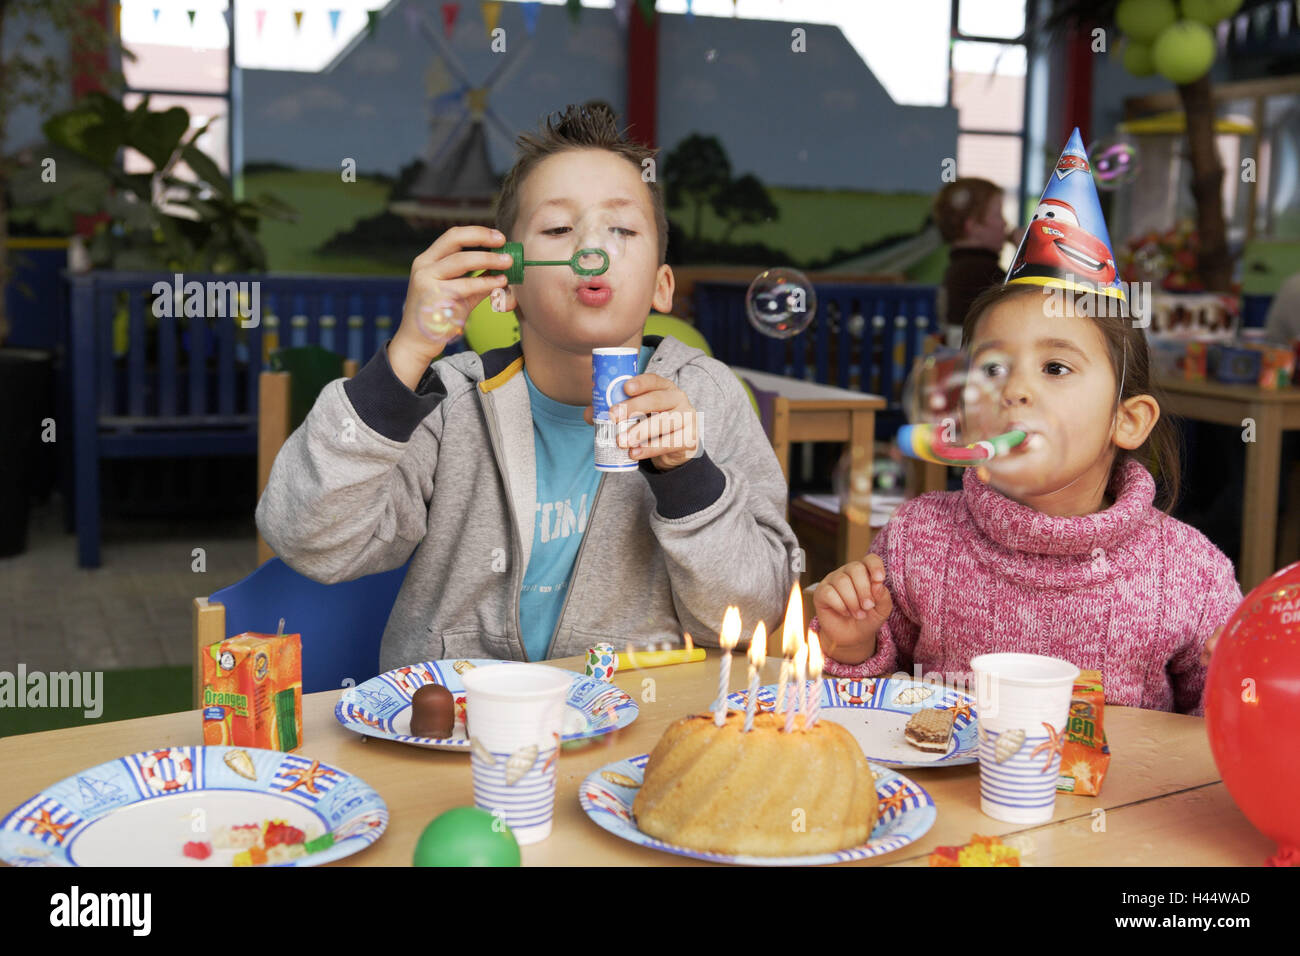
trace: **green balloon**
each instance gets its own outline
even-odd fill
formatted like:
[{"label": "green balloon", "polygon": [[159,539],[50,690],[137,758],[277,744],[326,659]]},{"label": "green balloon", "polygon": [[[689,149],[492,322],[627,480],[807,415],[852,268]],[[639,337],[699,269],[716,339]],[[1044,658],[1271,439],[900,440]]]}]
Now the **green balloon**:
[{"label": "green balloon", "polygon": [[1116,23],[1124,34],[1135,39],[1149,42],[1179,19],[1177,8],[1173,0],[1121,0],[1116,9],[1115,14]]},{"label": "green balloon", "polygon": [[1224,0],[1181,0],[1181,10],[1184,18],[1213,26],[1227,14],[1221,13],[1220,9],[1224,4]]},{"label": "green balloon", "polygon": [[1142,43],[1126,38],[1122,56],[1122,61],[1125,68],[1132,75],[1141,77],[1152,75],[1155,71],[1151,48],[1149,44]]},{"label": "green balloon", "polygon": [[424,829],[415,846],[413,864],[422,867],[517,867],[521,865],[520,849],[510,828],[503,823],[498,824],[492,814],[475,807],[460,807],[445,812],[438,816]]},{"label": "green balloon", "polygon": [[1170,81],[1181,85],[1190,83],[1205,75],[1213,64],[1216,53],[1216,43],[1213,31],[1207,25],[1194,21],[1182,20],[1169,27],[1158,36],[1152,46],[1152,58],[1158,72]]}]

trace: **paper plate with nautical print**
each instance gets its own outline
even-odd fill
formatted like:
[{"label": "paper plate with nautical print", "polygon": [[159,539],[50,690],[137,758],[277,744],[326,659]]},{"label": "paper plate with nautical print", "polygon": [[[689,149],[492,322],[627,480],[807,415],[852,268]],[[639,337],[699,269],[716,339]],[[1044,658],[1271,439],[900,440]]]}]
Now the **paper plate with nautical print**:
[{"label": "paper plate with nautical print", "polygon": [[[464,684],[460,676],[471,668],[511,662],[487,659],[447,659],[420,663],[392,670],[345,690],[335,709],[335,716],[345,728],[367,735],[433,749],[469,752],[470,742],[466,733]],[[638,706],[629,695],[613,684],[573,672],[567,672],[573,679],[567,697],[561,741],[567,742],[596,737],[627,726],[637,718]],[[411,699],[418,687],[429,683],[443,684],[452,693],[455,704],[455,719],[452,737],[434,738],[412,735],[410,731]]]},{"label": "paper plate with nautical print", "polygon": [[385,802],[368,784],[342,770],[296,754],[250,748],[216,746],[168,747],[128,755],[79,772],[45,789],[0,818],[0,858],[11,865],[92,866],[212,866],[269,865],[312,866],[349,856],[371,845],[384,833],[389,819]]}]

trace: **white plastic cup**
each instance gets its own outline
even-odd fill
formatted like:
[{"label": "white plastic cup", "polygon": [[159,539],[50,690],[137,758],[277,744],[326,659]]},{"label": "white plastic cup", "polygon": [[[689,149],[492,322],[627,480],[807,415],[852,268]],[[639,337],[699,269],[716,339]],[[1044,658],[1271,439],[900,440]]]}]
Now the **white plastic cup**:
[{"label": "white plastic cup", "polygon": [[572,676],[549,666],[527,663],[509,663],[477,667],[463,674],[469,735],[471,740],[471,762],[476,806],[504,820],[520,845],[539,842],[551,834],[563,717]]},{"label": "white plastic cup", "polygon": [[977,718],[980,730],[979,752],[981,812],[996,820],[1017,823],[1043,823],[1053,818],[1061,756],[1060,744],[1065,735],[1073,684],[1080,670],[1068,661],[1039,655],[1018,653],[981,654],[970,662],[976,677]]}]

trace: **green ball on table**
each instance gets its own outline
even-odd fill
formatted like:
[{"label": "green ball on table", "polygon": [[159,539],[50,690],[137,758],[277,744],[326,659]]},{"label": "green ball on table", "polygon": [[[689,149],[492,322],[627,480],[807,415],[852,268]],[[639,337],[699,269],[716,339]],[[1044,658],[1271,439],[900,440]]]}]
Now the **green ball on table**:
[{"label": "green ball on table", "polygon": [[516,867],[521,865],[520,848],[510,828],[488,812],[474,807],[460,807],[445,812],[438,816],[424,829],[415,846],[413,865],[425,867]]}]

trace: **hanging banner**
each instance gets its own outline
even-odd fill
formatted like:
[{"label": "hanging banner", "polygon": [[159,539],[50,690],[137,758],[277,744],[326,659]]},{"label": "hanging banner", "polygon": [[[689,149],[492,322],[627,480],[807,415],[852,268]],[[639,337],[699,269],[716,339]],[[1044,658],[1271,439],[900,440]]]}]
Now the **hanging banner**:
[{"label": "hanging banner", "polygon": [[454,27],[460,8],[460,3],[442,3],[441,10],[444,27],[444,32],[449,40],[452,38]]},{"label": "hanging banner", "polygon": [[485,29],[489,39],[498,25],[501,9],[501,4],[500,0],[483,0],[481,5]]},{"label": "hanging banner", "polygon": [[535,0],[531,0],[522,4],[522,11],[525,27],[527,32],[530,36],[535,32],[540,11],[540,3]]}]

